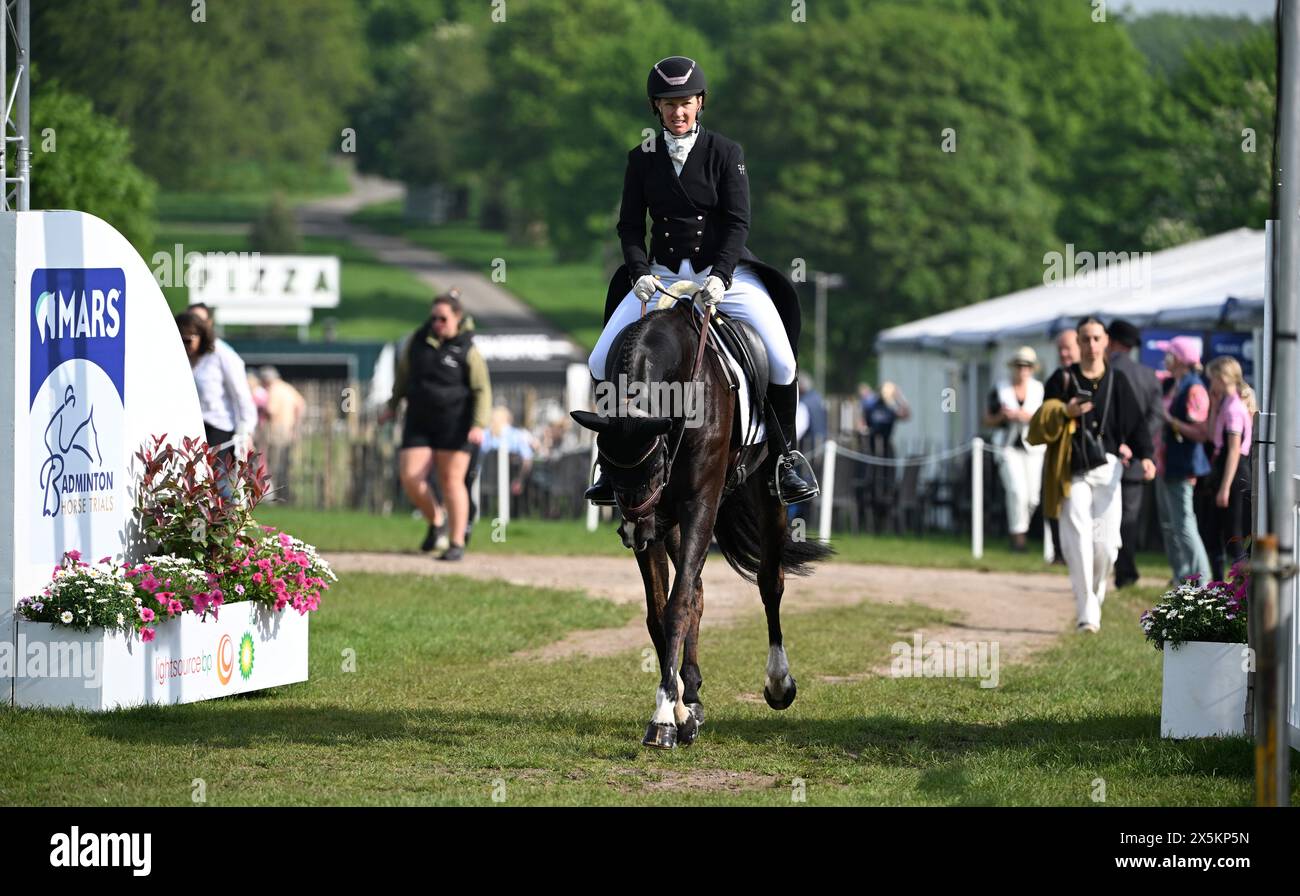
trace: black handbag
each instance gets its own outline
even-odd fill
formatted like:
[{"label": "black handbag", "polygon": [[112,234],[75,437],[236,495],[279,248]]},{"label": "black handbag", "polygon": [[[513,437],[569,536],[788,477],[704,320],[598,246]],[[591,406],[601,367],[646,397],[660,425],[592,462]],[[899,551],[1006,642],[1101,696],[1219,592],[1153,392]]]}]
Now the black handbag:
[{"label": "black handbag", "polygon": [[[1072,439],[1070,464],[1072,476],[1080,476],[1107,463],[1106,453],[1103,439],[1106,420],[1110,412],[1115,372],[1110,370],[1107,384],[1105,405],[1098,433],[1094,435],[1086,426],[1087,413],[1078,418]],[[1070,381],[1070,374],[1067,368],[1065,378]]]}]

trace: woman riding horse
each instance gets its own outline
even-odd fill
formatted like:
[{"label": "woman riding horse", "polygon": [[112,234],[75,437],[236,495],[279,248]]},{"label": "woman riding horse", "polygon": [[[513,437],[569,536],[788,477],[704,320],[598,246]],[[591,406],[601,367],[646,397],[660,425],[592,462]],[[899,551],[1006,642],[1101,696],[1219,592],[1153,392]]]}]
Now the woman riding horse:
[{"label": "woman riding horse", "polygon": [[[778,426],[768,426],[769,445],[778,459],[777,494],[785,504],[804,502],[820,493],[813,472],[793,449],[798,395],[796,360],[798,301],[793,287],[782,273],[758,260],[745,246],[750,221],[749,192],[742,146],[714,132],[702,129],[698,120],[707,91],[704,74],[693,59],[674,55],[654,64],[646,84],[650,108],[664,129],[651,147],[639,146],[629,151],[618,229],[625,261],[610,283],[611,298],[624,293],[607,322],[588,362],[593,378],[604,381],[609,350],[619,333],[641,315],[642,307],[655,293],[678,281],[703,276],[702,292],[705,303],[753,326],[767,350],[771,383],[766,389]],[[602,474],[585,495],[596,504],[615,504],[613,487],[602,466]],[[645,247],[645,222],[648,209],[653,223],[649,256]]]}]

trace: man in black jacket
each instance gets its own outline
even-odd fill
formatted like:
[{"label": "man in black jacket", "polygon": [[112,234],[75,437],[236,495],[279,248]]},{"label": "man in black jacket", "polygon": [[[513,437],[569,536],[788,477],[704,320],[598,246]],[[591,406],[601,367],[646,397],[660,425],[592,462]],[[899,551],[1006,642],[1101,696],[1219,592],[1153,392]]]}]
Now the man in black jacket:
[{"label": "man in black jacket", "polygon": [[1056,371],[1044,385],[1044,398],[1066,402],[1066,414],[1075,420],[1077,429],[1071,441],[1071,488],[1061,507],[1060,521],[1061,547],[1068,567],[1078,615],[1078,631],[1099,632],[1102,605],[1119,546],[1122,509],[1120,494],[1121,475],[1126,466],[1139,465],[1145,480],[1155,478],[1152,447],[1146,421],[1127,376],[1107,363],[1108,337],[1103,323],[1089,316],[1077,325],[1081,361]]},{"label": "man in black jacket", "polygon": [[[786,504],[809,500],[819,492],[813,472],[793,450],[798,396],[796,356],[799,327],[798,301],[792,285],[779,271],[760,262],[745,246],[750,221],[749,188],[743,151],[739,144],[700,126],[697,120],[707,92],[704,75],[693,59],[674,55],[654,64],[646,86],[651,110],[662,129],[653,142],[643,143],[628,152],[618,231],[625,262],[611,280],[606,303],[606,325],[592,353],[588,367],[596,380],[606,379],[608,353],[617,335],[640,316],[642,303],[674,281],[703,277],[704,302],[753,326],[766,347],[769,365],[768,395],[778,426],[768,426],[768,437],[779,462],[778,491]],[[612,489],[603,475],[587,492],[587,498],[601,504],[613,504]],[[645,244],[647,211],[651,220],[649,252]]]},{"label": "man in black jacket", "polygon": [[[1111,366],[1125,374],[1133,389],[1148,429],[1153,447],[1158,443],[1164,423],[1163,417],[1162,390],[1154,371],[1132,358],[1131,351],[1142,343],[1138,327],[1123,319],[1114,319],[1107,328]],[[1137,582],[1139,575],[1135,560],[1139,534],[1139,525],[1146,488],[1140,466],[1130,463],[1124,470],[1121,485],[1122,504],[1121,543],[1115,566],[1115,586],[1120,589]]]}]

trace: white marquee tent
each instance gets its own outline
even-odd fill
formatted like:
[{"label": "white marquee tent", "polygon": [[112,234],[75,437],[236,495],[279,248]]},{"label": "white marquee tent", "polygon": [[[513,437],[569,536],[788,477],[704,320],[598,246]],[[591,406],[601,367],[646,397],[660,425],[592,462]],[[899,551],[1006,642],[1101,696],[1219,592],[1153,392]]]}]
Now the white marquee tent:
[{"label": "white marquee tent", "polygon": [[1057,366],[1054,335],[1091,313],[1106,321],[1122,317],[1143,328],[1253,332],[1254,358],[1260,358],[1265,298],[1265,232],[1243,228],[1145,256],[1136,253],[1074,277],[1002,296],[885,330],[877,338],[881,381],[895,381],[912,406],[914,419],[895,430],[900,447],[947,448],[977,432],[982,403],[1012,353],[1020,344],[1033,346],[1043,366],[1043,378]]}]

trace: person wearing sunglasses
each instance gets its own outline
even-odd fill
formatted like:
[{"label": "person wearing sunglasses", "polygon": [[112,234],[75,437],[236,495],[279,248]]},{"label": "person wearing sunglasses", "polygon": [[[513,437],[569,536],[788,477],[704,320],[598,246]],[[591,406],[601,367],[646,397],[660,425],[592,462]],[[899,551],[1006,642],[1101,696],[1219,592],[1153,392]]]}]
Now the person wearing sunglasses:
[{"label": "person wearing sunglasses", "polygon": [[[412,334],[399,353],[393,392],[385,419],[390,419],[404,399],[406,407],[399,458],[399,472],[404,491],[426,518],[428,528],[421,549],[428,552],[441,548],[441,539],[447,539],[439,560],[456,561],[463,559],[469,511],[469,496],[466,479],[472,457],[482,443],[492,408],[491,387],[487,364],[473,343],[473,320],[465,315],[457,289],[435,297],[428,320]],[[439,506],[429,482],[431,470],[436,470],[438,486],[447,505]]]}]

